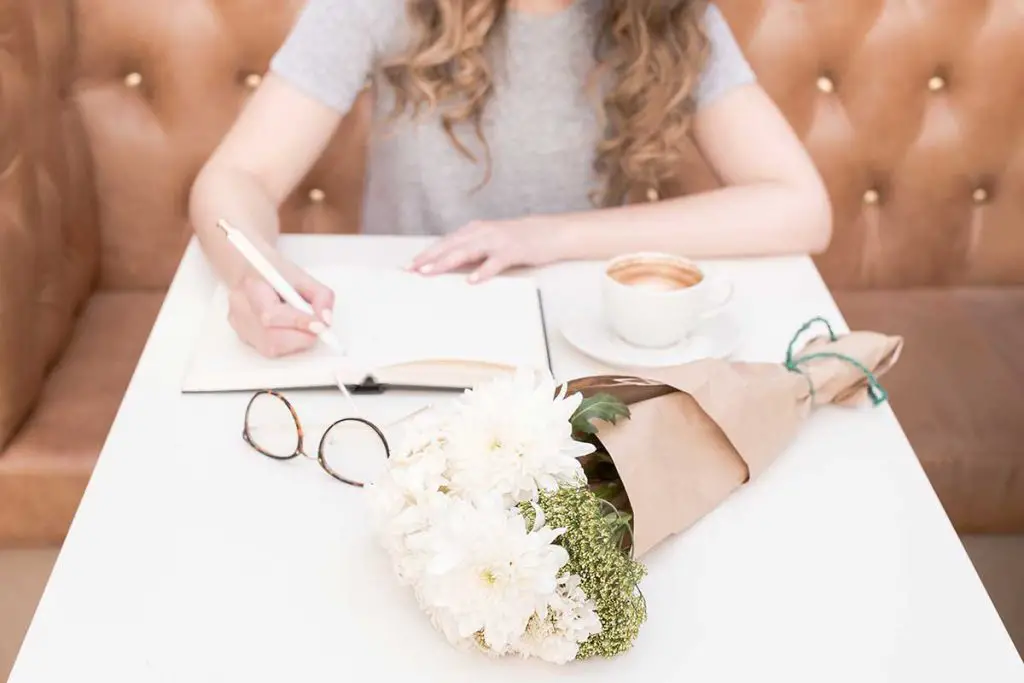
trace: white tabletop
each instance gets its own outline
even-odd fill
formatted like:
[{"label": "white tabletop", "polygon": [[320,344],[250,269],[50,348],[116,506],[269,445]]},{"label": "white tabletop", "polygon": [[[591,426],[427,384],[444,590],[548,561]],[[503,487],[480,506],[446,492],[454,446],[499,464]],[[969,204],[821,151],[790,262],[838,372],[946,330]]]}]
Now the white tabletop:
[{"label": "white tabletop", "polygon": [[[195,681],[495,681],[803,681],[983,681],[993,683],[1024,681],[1024,666],[888,405],[875,410],[820,409],[781,459],[765,474],[684,534],[665,543],[646,559],[650,572],[642,585],[651,612],[633,651],[617,659],[556,667],[534,662],[489,660],[450,649],[418,613],[366,533],[360,492],[333,481],[306,459],[282,464],[254,455],[239,438],[247,394],[181,395],[178,386],[214,282],[196,244],[191,245],[168,295],[13,670],[11,683]],[[746,332],[736,358],[780,362],[793,331],[811,317],[823,314],[845,330],[838,310],[808,258],[714,263],[732,276],[737,287],[734,309]],[[569,348],[556,330],[568,311],[596,304],[598,264],[569,264],[541,270],[555,373],[561,380],[605,370]],[[288,237],[284,248],[301,263],[404,263],[422,243],[398,238]],[[323,420],[341,409],[337,392],[290,392],[304,420]],[[427,401],[421,394],[360,397],[364,411],[381,419]]]}]

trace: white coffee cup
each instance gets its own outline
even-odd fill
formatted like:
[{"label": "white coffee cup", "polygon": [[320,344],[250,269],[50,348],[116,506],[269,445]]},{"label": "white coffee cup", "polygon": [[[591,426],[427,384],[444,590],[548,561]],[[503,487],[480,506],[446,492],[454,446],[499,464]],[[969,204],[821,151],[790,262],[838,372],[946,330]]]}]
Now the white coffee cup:
[{"label": "white coffee cup", "polygon": [[682,342],[705,321],[722,310],[732,298],[733,285],[722,276],[712,276],[689,259],[668,253],[640,252],[615,257],[606,264],[602,280],[604,312],[613,332],[629,344],[647,348],[665,348]]}]

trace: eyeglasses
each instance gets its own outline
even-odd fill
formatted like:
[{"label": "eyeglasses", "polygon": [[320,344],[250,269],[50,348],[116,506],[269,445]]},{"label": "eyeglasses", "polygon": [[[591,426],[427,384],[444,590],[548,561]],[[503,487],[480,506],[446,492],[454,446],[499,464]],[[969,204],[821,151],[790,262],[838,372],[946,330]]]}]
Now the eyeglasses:
[{"label": "eyeglasses", "polygon": [[[372,422],[362,417],[345,417],[334,421],[327,427],[319,441],[315,456],[305,449],[305,432],[294,406],[280,393],[265,389],[253,395],[246,408],[243,435],[243,439],[255,450],[265,456],[278,460],[290,460],[300,456],[316,460],[324,471],[336,480],[355,487],[364,487],[363,481],[373,476],[373,471],[381,468],[390,456],[390,446],[382,429]],[[421,409],[386,426],[392,427],[425,410]]]}]

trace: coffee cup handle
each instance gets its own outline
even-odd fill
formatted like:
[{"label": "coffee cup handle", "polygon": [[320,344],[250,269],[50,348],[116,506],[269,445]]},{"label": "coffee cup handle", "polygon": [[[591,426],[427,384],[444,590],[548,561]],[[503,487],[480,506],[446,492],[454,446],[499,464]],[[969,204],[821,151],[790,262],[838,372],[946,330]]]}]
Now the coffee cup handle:
[{"label": "coffee cup handle", "polygon": [[705,319],[713,317],[720,313],[731,301],[734,293],[734,285],[732,281],[726,278],[717,277],[708,282],[709,286],[708,302],[699,317]]}]

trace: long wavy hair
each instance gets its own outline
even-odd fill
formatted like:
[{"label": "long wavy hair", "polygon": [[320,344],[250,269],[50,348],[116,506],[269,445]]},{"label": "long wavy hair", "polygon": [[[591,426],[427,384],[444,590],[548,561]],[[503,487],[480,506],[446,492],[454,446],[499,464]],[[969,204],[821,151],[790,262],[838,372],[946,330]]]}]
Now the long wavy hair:
[{"label": "long wavy hair", "polygon": [[[595,169],[603,185],[595,201],[612,206],[627,201],[635,189],[656,189],[679,172],[694,109],[694,90],[708,54],[708,41],[703,22],[708,0],[605,0],[595,46],[595,83],[608,78],[608,86],[602,93],[600,108],[607,133],[596,148]],[[481,124],[483,111],[494,90],[493,70],[485,51],[505,16],[507,0],[407,0],[407,11],[413,34],[408,50],[382,66],[382,73],[395,92],[394,116],[410,111],[415,116],[442,106],[441,122],[454,147],[467,158],[480,161],[455,133],[460,124],[471,124],[485,151],[485,183],[489,177],[491,160]]]}]

